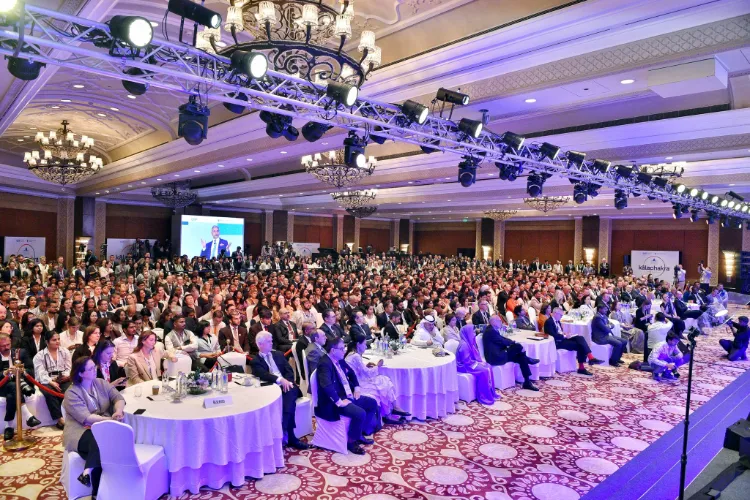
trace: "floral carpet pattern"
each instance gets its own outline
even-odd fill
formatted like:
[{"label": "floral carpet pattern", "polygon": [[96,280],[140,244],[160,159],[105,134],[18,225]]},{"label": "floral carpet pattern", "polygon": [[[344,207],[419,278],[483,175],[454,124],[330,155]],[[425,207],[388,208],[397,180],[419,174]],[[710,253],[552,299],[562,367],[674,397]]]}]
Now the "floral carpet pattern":
[{"label": "floral carpet pattern", "polygon": [[[345,499],[372,500],[415,499],[566,500],[580,498],[683,419],[686,390],[687,366],[681,370],[684,375],[674,382],[654,382],[648,373],[600,365],[593,368],[593,379],[570,373],[539,381],[540,393],[516,388],[503,391],[503,398],[490,407],[461,403],[459,411],[445,418],[395,427],[390,425],[378,433],[365,456],[335,454],[321,449],[302,451],[286,450],[286,467],[260,480],[249,479],[241,488],[225,486],[220,490],[205,489],[196,495],[184,493],[179,500],[264,500]],[[51,427],[34,431],[42,443],[29,451],[17,454],[0,452],[0,499],[66,499],[59,477],[62,459],[61,432]],[[714,328],[710,335],[699,337],[694,373],[693,411],[750,368],[750,361],[730,362],[723,358],[718,339],[732,337],[725,328]],[[626,361],[637,359],[637,355],[626,355]]]}]

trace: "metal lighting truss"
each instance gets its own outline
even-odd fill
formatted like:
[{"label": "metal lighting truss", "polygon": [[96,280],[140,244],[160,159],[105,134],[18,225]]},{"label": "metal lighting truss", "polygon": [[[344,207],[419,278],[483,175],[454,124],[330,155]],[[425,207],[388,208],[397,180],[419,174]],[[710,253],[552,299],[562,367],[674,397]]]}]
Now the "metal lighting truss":
[{"label": "metal lighting truss", "polygon": [[[741,211],[742,203],[731,209],[689,196],[688,190],[680,194],[670,185],[663,187],[636,182],[636,169],[629,178],[618,177],[615,167],[603,174],[590,168],[591,162],[583,162],[580,167],[569,162],[562,153],[555,159],[543,158],[536,143],[525,144],[516,151],[504,143],[501,136],[485,130],[476,138],[461,132],[455,122],[431,115],[423,125],[410,121],[398,105],[360,98],[351,109],[326,97],[326,86],[289,75],[269,70],[266,77],[256,81],[231,69],[230,58],[204,52],[187,45],[171,42],[155,37],[146,49],[133,49],[112,38],[108,25],[24,4],[13,17],[0,18],[0,54],[41,62],[116,79],[143,83],[153,87],[198,96],[204,104],[209,99],[330,125],[359,133],[368,138],[372,131],[380,137],[472,158],[478,163],[484,161],[515,166],[550,176],[556,174],[585,183],[622,190],[632,195],[642,195],[716,214],[745,219],[750,218],[750,213]],[[247,100],[234,98],[243,93]],[[135,67],[143,73],[137,71],[124,72]]]}]

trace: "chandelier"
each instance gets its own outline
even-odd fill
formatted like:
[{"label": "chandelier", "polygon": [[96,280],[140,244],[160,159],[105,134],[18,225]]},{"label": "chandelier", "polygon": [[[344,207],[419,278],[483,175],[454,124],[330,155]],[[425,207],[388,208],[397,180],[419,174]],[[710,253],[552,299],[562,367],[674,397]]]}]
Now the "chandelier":
[{"label": "chandelier", "polygon": [[68,129],[69,122],[63,119],[61,128],[46,135],[42,132],[37,132],[35,140],[41,151],[35,150],[24,153],[24,160],[30,171],[43,180],[63,185],[74,184],[83,180],[99,171],[103,165],[102,159],[90,153],[94,143],[94,139],[84,135],[78,140],[72,130]]},{"label": "chandelier", "polygon": [[488,218],[492,219],[496,221],[505,221],[511,218],[517,214],[519,210],[507,210],[491,209],[493,210],[488,210],[484,212],[484,216]]},{"label": "chandelier", "polygon": [[179,183],[175,182],[151,188],[151,193],[154,198],[164,205],[173,209],[177,209],[185,207],[193,203],[197,198],[197,193],[190,191],[190,182],[183,182]]},{"label": "chandelier", "polygon": [[569,201],[569,197],[557,196],[559,197],[541,196],[543,197],[524,198],[524,202],[533,209],[547,213],[557,209],[564,205]]},{"label": "chandelier", "polygon": [[366,206],[370,206],[377,196],[377,190],[362,190],[360,191],[348,191],[331,193],[333,200],[337,202],[346,209],[358,209]]},{"label": "chandelier", "polygon": [[373,173],[377,162],[376,158],[371,156],[364,166],[346,164],[345,159],[345,151],[341,149],[322,154],[309,155],[302,157],[301,161],[307,172],[321,182],[331,185],[337,188],[343,188],[357,183]]},{"label": "chandelier", "polygon": [[365,218],[370,216],[377,211],[377,206],[369,205],[370,206],[365,206],[354,208],[347,208],[346,211],[351,215],[357,218]]},{"label": "chandelier", "polygon": [[[228,47],[221,43],[221,30],[206,28],[197,39],[197,48],[230,57],[236,50],[263,52],[266,56],[272,69],[299,77],[309,81],[335,81],[360,87],[371,70],[380,66],[382,57],[380,48],[375,45],[375,34],[371,31],[362,31],[358,47],[361,57],[357,60],[344,52],[343,48],[352,35],[351,23],[354,16],[354,0],[337,0],[336,8],[325,4],[321,0],[228,0],[229,5],[223,29],[230,34],[235,44]],[[251,35],[252,41],[240,42],[236,35],[244,30]]]}]

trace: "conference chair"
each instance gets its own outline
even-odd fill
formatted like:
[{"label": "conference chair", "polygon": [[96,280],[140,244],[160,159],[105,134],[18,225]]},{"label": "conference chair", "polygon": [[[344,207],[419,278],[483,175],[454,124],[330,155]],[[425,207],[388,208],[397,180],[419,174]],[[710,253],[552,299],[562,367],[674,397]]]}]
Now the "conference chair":
[{"label": "conference chair", "polygon": [[506,314],[505,314],[508,325],[510,325],[515,321],[515,317],[513,313],[510,311],[506,311]]},{"label": "conference chair", "polygon": [[176,376],[180,372],[187,374],[191,372],[192,362],[190,356],[178,355],[176,363],[170,360],[166,360],[166,367],[167,375],[170,377]]},{"label": "conference chair", "polygon": [[[311,443],[314,446],[347,455],[349,453],[347,447],[347,437],[351,419],[342,415],[338,421],[332,422],[320,418],[316,418],[317,427]],[[317,395],[318,391],[317,382],[317,370],[310,375],[310,380],[312,396],[312,407],[314,408],[317,404]]]},{"label": "conference chair", "polygon": [[157,337],[158,340],[163,342],[164,338],[164,329],[162,328],[154,328],[150,330],[155,333]]},{"label": "conference chair", "polygon": [[169,492],[167,460],[162,446],[143,444],[135,444],[133,428],[128,425],[115,421],[101,421],[92,425],[91,429],[99,446],[102,466],[102,475],[97,498],[101,500],[120,500],[123,496],[147,500],[154,500]]},{"label": "conference chair", "polygon": [[[517,363],[508,362],[503,365],[493,365],[492,367],[495,384],[495,388],[503,390],[507,388],[514,387],[517,382],[523,382],[523,378],[520,372],[520,369]],[[477,345],[482,359],[486,362],[483,343],[483,334],[479,334],[476,338]]]},{"label": "conference chair", "polygon": [[92,492],[92,487],[83,485],[76,479],[83,471],[85,467],[85,462],[81,456],[77,453],[72,451],[64,451],[60,481],[63,486],[67,498],[71,500],[90,496]]},{"label": "conference chair", "polygon": [[578,367],[577,362],[577,357],[575,351],[560,349],[557,350],[556,369],[555,367],[557,373],[564,373],[569,372],[576,371]]},{"label": "conference chair", "polygon": [[[307,374],[307,367],[302,364],[300,360],[296,349],[296,345],[297,341],[292,344],[292,348],[291,348],[294,360],[294,364],[295,370],[300,381],[299,387],[303,394],[308,394],[308,389],[309,383],[306,378]],[[305,353],[303,350],[303,360],[306,360]]]},{"label": "conference chair", "polygon": [[[476,398],[476,388],[474,375],[470,373],[461,373],[457,373],[458,381],[459,399],[468,403],[474,401]],[[455,355],[459,344],[458,340],[450,339],[445,343],[445,349]]]},{"label": "conference chair", "polygon": [[534,327],[535,331],[539,331],[537,319],[537,312],[535,308],[534,307],[530,307],[529,306],[528,311],[529,320]]}]

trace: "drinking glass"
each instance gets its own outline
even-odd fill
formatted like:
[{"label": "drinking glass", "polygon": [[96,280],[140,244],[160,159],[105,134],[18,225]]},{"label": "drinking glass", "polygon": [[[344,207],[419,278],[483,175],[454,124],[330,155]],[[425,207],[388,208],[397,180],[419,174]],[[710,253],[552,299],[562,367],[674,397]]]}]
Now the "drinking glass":
[{"label": "drinking glass", "polygon": [[140,398],[142,395],[142,387],[138,386],[137,385],[134,389],[134,395],[136,398]]}]

